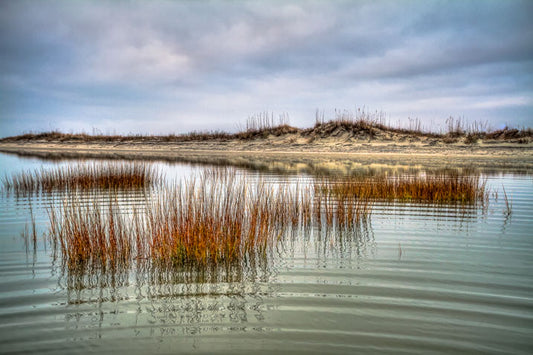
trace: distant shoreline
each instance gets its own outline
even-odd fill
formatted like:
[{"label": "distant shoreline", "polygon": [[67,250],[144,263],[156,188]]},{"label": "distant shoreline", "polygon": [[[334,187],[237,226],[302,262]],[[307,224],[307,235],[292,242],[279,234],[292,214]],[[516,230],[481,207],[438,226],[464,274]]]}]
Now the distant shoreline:
[{"label": "distant shoreline", "polygon": [[240,166],[267,170],[286,169],[290,171],[314,171],[322,169],[340,169],[341,173],[363,166],[416,167],[440,168],[444,167],[493,169],[501,171],[509,170],[533,173],[533,142],[531,130],[506,129],[493,132],[482,132],[452,131],[445,134],[424,133],[419,130],[396,129],[369,121],[331,121],[326,123],[317,123],[314,128],[300,129],[286,125],[262,127],[233,134],[220,132],[204,133],[193,133],[177,136],[93,136],[81,134],[66,134],[55,132],[25,135],[0,139],[0,152],[51,159],[86,158],[162,160],[169,161]]},{"label": "distant shoreline", "polygon": [[53,142],[0,142],[0,152],[47,159],[76,159],[81,158],[104,159],[138,159],[241,166],[269,170],[281,169],[296,170],[310,170],[330,167],[335,171],[337,165],[341,170],[354,169],[360,166],[390,166],[409,167],[422,166],[430,168],[448,167],[459,168],[476,168],[519,171],[529,173],[533,173],[533,146],[529,144],[504,143],[480,144],[473,146],[460,145],[446,146],[422,144],[372,142],[346,144],[330,142],[326,144],[301,145],[295,144],[275,144],[262,140],[244,143],[230,142],[189,142],[181,144],[155,142],[103,143]]}]

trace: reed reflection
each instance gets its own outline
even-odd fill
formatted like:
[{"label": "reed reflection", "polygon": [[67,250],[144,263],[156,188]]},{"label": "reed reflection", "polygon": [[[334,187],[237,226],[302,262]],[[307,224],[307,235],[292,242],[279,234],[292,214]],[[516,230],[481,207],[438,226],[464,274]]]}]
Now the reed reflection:
[{"label": "reed reflection", "polygon": [[88,329],[93,333],[92,337],[99,337],[109,328],[113,328],[120,324],[134,332],[136,336],[154,336],[187,335],[223,332],[229,329],[245,331],[251,326],[256,330],[262,328],[261,323],[268,308],[264,300],[272,297],[276,291],[273,282],[272,265],[265,265],[266,258],[243,264],[222,265],[199,268],[195,266],[168,266],[164,268],[156,265],[138,264],[136,269],[119,268],[97,269],[69,268],[66,264],[61,265],[60,288],[66,291],[67,299],[67,329]]},{"label": "reed reflection", "polygon": [[358,224],[349,226],[341,225],[330,225],[325,222],[310,228],[293,229],[286,233],[285,237],[278,242],[278,257],[283,260],[292,259],[300,257],[321,265],[338,265],[358,260],[372,255],[375,251],[376,245],[371,220],[368,218]]}]

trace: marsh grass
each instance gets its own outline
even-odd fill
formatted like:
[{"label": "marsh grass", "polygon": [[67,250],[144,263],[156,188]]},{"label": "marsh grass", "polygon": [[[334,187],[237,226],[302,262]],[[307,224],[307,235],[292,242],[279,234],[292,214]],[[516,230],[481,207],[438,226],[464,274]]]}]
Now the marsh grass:
[{"label": "marsh grass", "polygon": [[144,163],[129,163],[109,162],[104,164],[100,163],[84,164],[79,164],[70,166],[59,166],[52,169],[41,168],[16,174],[9,176],[4,176],[3,181],[3,187],[5,191],[17,194],[27,194],[43,192],[47,193],[60,190],[75,190],[130,188],[146,188],[160,182],[162,178],[160,173],[152,165]]},{"label": "marsh grass", "polygon": [[78,196],[74,195],[66,198],[59,207],[53,207],[48,210],[50,223],[49,232],[53,247],[61,252],[62,259],[70,268],[79,267],[100,267],[104,270],[108,268],[115,269],[129,267],[131,259],[132,247],[129,226],[127,221],[121,214],[116,198],[110,197],[108,206],[102,206],[95,200],[90,204],[82,204]]},{"label": "marsh grass", "polygon": [[367,200],[355,198],[340,198],[308,186],[303,187],[298,184],[270,185],[261,180],[252,182],[230,169],[211,169],[204,172],[197,178],[183,181],[179,184],[161,187],[156,195],[143,209],[123,210],[113,193],[104,205],[95,202],[84,205],[75,193],[58,206],[52,206],[49,210],[50,227],[49,232],[50,240],[69,268],[108,269],[132,267],[133,263],[154,266],[161,269],[191,267],[205,269],[215,266],[248,265],[266,262],[287,230],[326,225],[337,225],[350,228],[369,218],[371,205]]},{"label": "marsh grass", "polygon": [[321,178],[310,184],[297,182],[272,184],[260,179],[251,181],[249,177],[238,175],[234,169],[214,168],[174,184],[161,184],[142,206],[133,207],[121,204],[116,190],[108,190],[106,201],[96,198],[87,198],[86,191],[71,192],[62,202],[49,208],[49,239],[68,270],[79,272],[125,270],[136,268],[150,271],[156,278],[165,279],[167,273],[181,273],[183,277],[197,277],[208,280],[219,274],[235,273],[236,268],[254,269],[269,264],[274,254],[289,235],[309,234],[313,230],[334,230],[356,235],[368,229],[373,205],[377,201],[410,201],[466,205],[483,204],[487,197],[485,186],[486,181],[476,174],[461,174],[451,171],[406,175],[391,175],[377,174],[344,178]]},{"label": "marsh grass", "polygon": [[279,224],[277,209],[280,205],[277,201],[284,197],[267,188],[261,182],[254,186],[237,180],[235,173],[222,174],[209,172],[202,175],[198,181],[192,180],[166,190],[155,203],[148,207],[147,223],[139,225],[146,229],[138,230],[136,235],[148,235],[148,249],[143,257],[159,264],[186,265],[230,264],[239,260],[247,261],[258,255],[265,255],[276,236],[276,228]]},{"label": "marsh grass", "polygon": [[340,199],[352,198],[361,200],[380,200],[411,201],[433,203],[451,203],[470,204],[485,203],[489,197],[486,188],[486,179],[481,178],[479,174],[461,174],[456,171],[439,171],[410,175],[376,175],[368,177],[362,176],[336,180],[323,180],[318,183],[317,189],[333,195]]}]

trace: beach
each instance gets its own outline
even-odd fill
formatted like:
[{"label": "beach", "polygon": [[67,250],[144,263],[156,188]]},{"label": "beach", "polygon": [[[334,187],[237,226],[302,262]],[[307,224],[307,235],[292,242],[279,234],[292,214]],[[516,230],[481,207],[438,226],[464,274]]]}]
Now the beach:
[{"label": "beach", "polygon": [[508,140],[480,140],[472,144],[459,141],[448,143],[441,138],[408,136],[409,135],[373,139],[348,137],[344,134],[332,135],[325,137],[306,137],[299,134],[285,134],[278,136],[271,135],[252,139],[220,139],[169,141],[157,137],[83,140],[41,140],[37,139],[5,141],[0,142],[0,151],[6,153],[52,159],[86,158],[163,160],[180,162],[231,165],[244,167],[249,166],[255,169],[301,171],[315,172],[321,170],[345,172],[355,168],[384,166],[409,169],[422,166],[428,168],[462,168],[466,169],[479,168],[530,173],[533,169],[533,143]]}]

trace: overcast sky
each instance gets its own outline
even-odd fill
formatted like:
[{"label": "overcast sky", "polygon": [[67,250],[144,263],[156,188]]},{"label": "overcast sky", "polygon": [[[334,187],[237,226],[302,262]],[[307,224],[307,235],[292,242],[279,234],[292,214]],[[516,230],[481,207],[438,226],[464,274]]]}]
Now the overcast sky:
[{"label": "overcast sky", "polygon": [[417,117],[426,125],[439,125],[449,116],[490,123],[496,129],[502,124],[533,127],[533,1],[144,1],[18,1],[2,0],[0,4],[0,136],[57,129],[65,132],[166,134],[220,129],[233,132],[251,116],[260,112],[288,113],[291,125],[303,127],[314,124],[316,109],[324,110],[326,118],[332,118],[335,110],[353,110],[357,107],[384,111],[393,123]]}]

